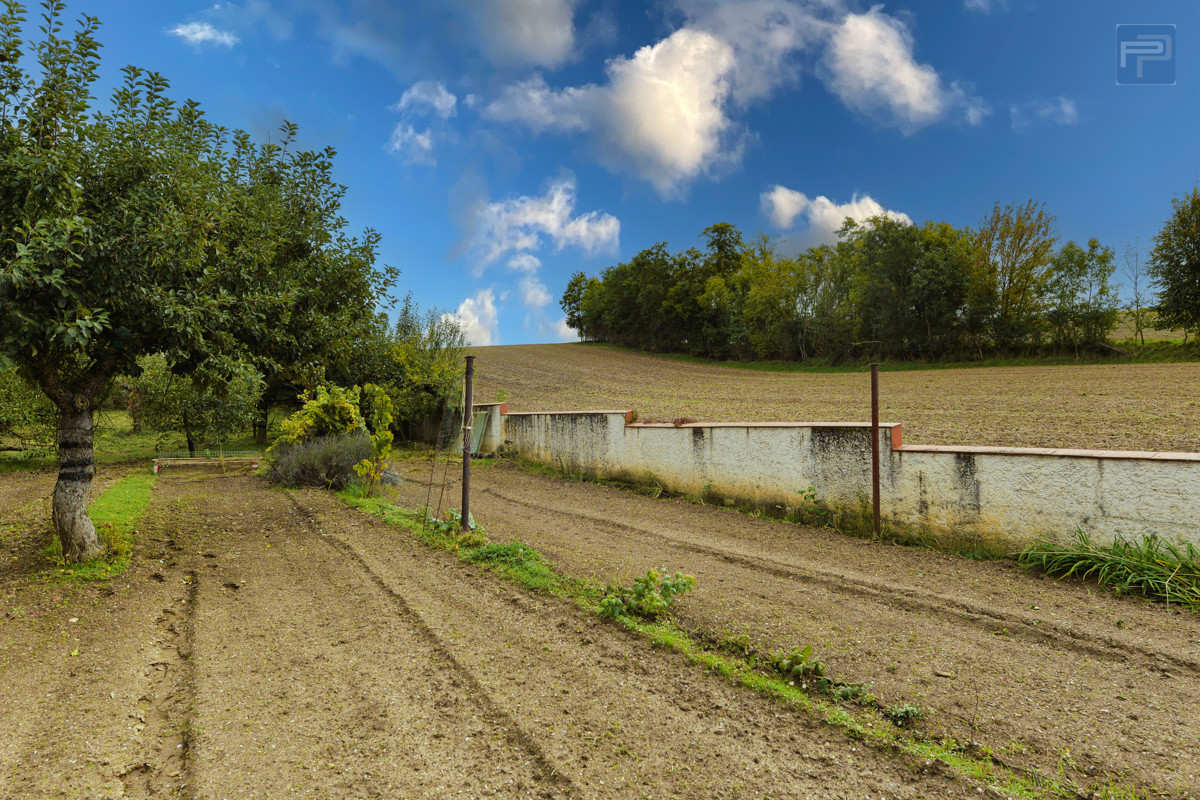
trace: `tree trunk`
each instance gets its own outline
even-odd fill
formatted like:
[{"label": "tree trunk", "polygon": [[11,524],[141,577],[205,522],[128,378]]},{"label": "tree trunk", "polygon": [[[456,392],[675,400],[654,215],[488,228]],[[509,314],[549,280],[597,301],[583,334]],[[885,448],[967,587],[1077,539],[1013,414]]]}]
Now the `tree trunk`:
[{"label": "tree trunk", "polygon": [[60,411],[58,432],[59,474],[52,500],[52,518],[66,562],[74,563],[91,560],[102,554],[104,548],[87,513],[87,499],[95,471],[93,444],[93,416],[90,402],[80,395],[74,407]]},{"label": "tree trunk", "polygon": [[269,421],[269,414],[270,404],[267,398],[265,391],[264,396],[259,406],[260,418],[255,421],[253,427],[254,440],[256,445],[261,446],[266,444]]},{"label": "tree trunk", "polygon": [[194,458],[196,455],[196,447],[191,428],[187,415],[185,414],[182,419],[186,440],[190,457]]}]

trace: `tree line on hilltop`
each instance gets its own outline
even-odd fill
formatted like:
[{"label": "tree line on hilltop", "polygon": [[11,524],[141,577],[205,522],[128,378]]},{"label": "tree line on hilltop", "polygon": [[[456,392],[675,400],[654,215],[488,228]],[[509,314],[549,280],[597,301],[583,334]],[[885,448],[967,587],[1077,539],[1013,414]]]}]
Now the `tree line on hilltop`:
[{"label": "tree line on hilltop", "polygon": [[880,215],[859,223],[847,218],[835,244],[810,248],[794,257],[780,254],[773,239],[764,235],[747,242],[735,226],[720,222],[702,231],[703,247],[673,253],[661,242],[591,278],[580,271],[573,276],[560,300],[569,324],[583,339],[658,352],[683,353],[720,360],[773,360],[837,363],[868,357],[907,360],[944,360],[1053,351],[1074,353],[1106,348],[1124,312],[1136,338],[1149,328],[1182,329],[1187,336],[1200,328],[1200,195],[1200,188],[1174,202],[1175,213],[1156,237],[1149,261],[1133,246],[1123,252],[1128,289],[1123,303],[1113,280],[1117,256],[1093,237],[1084,246],[1071,240],[1060,246],[1052,215],[1033,200],[1021,205],[996,205],[976,230],[930,220],[918,226]]}]

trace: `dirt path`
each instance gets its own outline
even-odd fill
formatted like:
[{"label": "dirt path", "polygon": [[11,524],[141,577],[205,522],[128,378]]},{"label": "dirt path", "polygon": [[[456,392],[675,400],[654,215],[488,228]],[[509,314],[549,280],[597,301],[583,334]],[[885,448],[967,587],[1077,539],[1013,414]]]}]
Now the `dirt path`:
[{"label": "dirt path", "polygon": [[0,581],[5,613],[0,630],[0,797],[514,797],[978,797],[972,786],[905,758],[863,747],[837,731],[738,688],[562,601],[514,589],[316,491],[288,495],[249,477],[207,477],[180,472],[158,478],[131,570],[108,584],[59,588],[26,573]]},{"label": "dirt path", "polygon": [[[533,475],[503,464],[475,471],[472,510],[493,539],[521,538],[571,574],[615,581],[660,565],[697,575],[698,587],[676,614],[684,626],[719,639],[744,635],[759,652],[810,644],[838,678],[869,682],[887,704],[914,703],[927,710],[926,731],[989,747],[1004,762],[1070,778],[1080,785],[1123,775],[1175,795],[1195,796],[1200,789],[1200,617],[1177,609],[1029,576],[1010,562],[979,563],[926,550],[874,544],[828,532],[753,518],[733,511],[647,497],[585,483],[569,483]],[[411,464],[400,502],[418,508],[424,503],[427,468]]]}]

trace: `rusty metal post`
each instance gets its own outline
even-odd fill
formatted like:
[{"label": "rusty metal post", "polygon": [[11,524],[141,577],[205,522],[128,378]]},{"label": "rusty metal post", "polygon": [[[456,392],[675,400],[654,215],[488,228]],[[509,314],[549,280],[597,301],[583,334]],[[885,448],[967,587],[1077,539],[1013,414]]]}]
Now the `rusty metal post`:
[{"label": "rusty metal post", "polygon": [[473,394],[474,356],[466,356],[463,437],[463,470],[461,516],[461,526],[464,533],[468,532],[470,515],[469,507],[471,450],[473,407]]},{"label": "rusty metal post", "polygon": [[871,366],[871,406],[872,484],[873,530],[873,536],[877,539],[881,538],[880,483],[879,399],[879,364],[874,362]]}]

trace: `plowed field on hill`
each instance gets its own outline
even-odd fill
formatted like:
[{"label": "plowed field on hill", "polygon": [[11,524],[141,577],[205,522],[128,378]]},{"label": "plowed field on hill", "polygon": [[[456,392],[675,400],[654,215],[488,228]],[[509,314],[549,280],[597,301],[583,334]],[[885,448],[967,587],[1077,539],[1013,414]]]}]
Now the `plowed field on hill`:
[{"label": "plowed field on hill", "polygon": [[[904,440],[910,443],[1200,452],[1200,362],[1166,364],[1035,366],[886,371],[881,374],[881,421],[902,423]],[[703,421],[867,421],[871,418],[869,373],[776,373],[689,362],[593,345],[563,344],[476,348],[478,376],[476,402],[493,401],[502,390],[512,411],[637,409],[641,421],[688,417]]]}]

